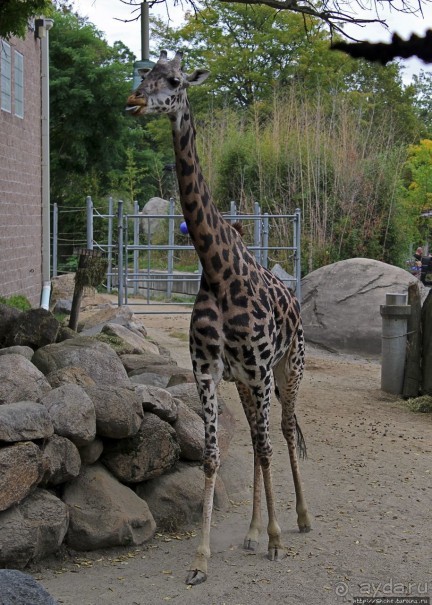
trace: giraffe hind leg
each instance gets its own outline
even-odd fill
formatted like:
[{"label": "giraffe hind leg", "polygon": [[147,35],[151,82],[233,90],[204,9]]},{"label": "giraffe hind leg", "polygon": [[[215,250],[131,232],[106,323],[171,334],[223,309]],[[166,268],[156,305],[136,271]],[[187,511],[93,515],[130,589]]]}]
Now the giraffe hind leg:
[{"label": "giraffe hind leg", "polygon": [[298,460],[298,452],[302,457],[306,457],[306,447],[304,438],[295,414],[295,402],[303,373],[304,363],[304,346],[303,335],[301,328],[297,333],[290,348],[274,370],[274,376],[277,388],[276,393],[282,408],[282,417],[281,428],[287,443],[296,496],[296,505],[297,519],[299,530],[303,532],[310,531],[311,523],[304,495]]},{"label": "giraffe hind leg", "polygon": [[258,547],[260,535],[262,528],[261,501],[262,479],[261,467],[257,453],[257,432],[256,413],[250,391],[248,387],[241,383],[236,383],[237,388],[242,405],[249,424],[254,454],[254,472],[253,495],[253,503],[252,516],[249,528],[244,540],[244,549],[256,552]]}]

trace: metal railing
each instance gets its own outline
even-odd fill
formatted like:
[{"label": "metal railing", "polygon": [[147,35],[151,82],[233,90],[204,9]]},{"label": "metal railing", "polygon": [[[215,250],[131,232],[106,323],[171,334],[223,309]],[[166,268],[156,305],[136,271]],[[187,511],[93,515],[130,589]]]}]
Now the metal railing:
[{"label": "metal railing", "polygon": [[[90,195],[86,199],[87,225],[87,248],[92,249],[96,247],[107,255],[108,267],[105,286],[108,292],[117,289],[119,306],[127,304],[130,296],[138,297],[141,302],[134,301],[134,306],[144,306],[143,313],[149,313],[152,305],[167,307],[167,314],[173,305],[182,305],[191,306],[198,290],[201,277],[201,268],[197,255],[192,255],[196,263],[196,271],[181,271],[177,269],[179,257],[194,250],[189,238],[175,229],[183,219],[182,215],[175,212],[174,200],[170,200],[167,214],[143,214],[139,212],[138,202],[134,202],[133,213],[124,212],[125,203],[119,199],[115,213],[113,198],[108,199],[108,211],[105,215],[95,209]],[[292,214],[276,214],[262,213],[259,204],[255,202],[253,214],[242,214],[238,212],[235,202],[231,202],[229,214],[224,214],[224,218],[232,222],[240,221],[252,227],[251,242],[244,236],[248,248],[263,266],[267,267],[272,254],[284,252],[290,257],[292,276],[282,270],[277,275],[295,291],[297,298],[301,301],[300,235],[301,229],[301,217],[299,208]],[[269,245],[271,225],[279,222],[292,223],[292,232],[287,245]],[[155,221],[167,221],[167,241],[163,243],[152,243],[151,219]],[[107,238],[105,242],[94,241],[94,221],[107,221]],[[54,237],[57,227],[53,224],[53,266],[55,257],[56,243]],[[144,218],[147,229],[145,233],[139,226]],[[164,301],[155,300],[155,296],[163,294]],[[156,268],[162,262],[166,267]],[[143,235],[146,241],[142,243]],[[116,242],[113,238],[117,234]]]}]

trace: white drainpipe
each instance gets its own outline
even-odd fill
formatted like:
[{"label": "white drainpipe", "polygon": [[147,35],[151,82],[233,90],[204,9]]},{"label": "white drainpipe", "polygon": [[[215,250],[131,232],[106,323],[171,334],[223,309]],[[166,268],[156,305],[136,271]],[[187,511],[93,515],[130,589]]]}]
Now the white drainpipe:
[{"label": "white drainpipe", "polygon": [[50,251],[50,150],[49,127],[49,32],[53,25],[53,20],[44,18],[36,20],[36,34],[41,40],[41,123],[42,157],[41,165],[42,175],[42,278],[41,307],[48,310],[51,290]]}]

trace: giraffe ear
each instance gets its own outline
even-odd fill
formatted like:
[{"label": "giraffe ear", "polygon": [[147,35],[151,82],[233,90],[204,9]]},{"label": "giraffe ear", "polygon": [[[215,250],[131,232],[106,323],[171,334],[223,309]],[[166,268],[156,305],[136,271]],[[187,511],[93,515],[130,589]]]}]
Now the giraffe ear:
[{"label": "giraffe ear", "polygon": [[199,85],[201,84],[206,80],[210,73],[208,70],[200,69],[196,69],[195,71],[190,74],[186,74],[185,76],[190,85],[195,86],[195,85]]},{"label": "giraffe ear", "polygon": [[138,72],[142,79],[144,79],[148,74],[151,70],[152,69],[148,67],[146,68],[142,68],[138,69]]}]

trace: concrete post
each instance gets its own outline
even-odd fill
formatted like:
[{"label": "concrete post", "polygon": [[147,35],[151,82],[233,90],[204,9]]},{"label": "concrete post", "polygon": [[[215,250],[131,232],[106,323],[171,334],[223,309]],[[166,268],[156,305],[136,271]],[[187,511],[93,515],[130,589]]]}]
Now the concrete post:
[{"label": "concrete post", "polygon": [[411,307],[407,303],[407,294],[386,293],[386,304],[380,306],[380,311],[382,318],[382,349],[381,372],[381,390],[395,394],[401,394],[403,389],[407,336],[407,320],[411,312]]}]

